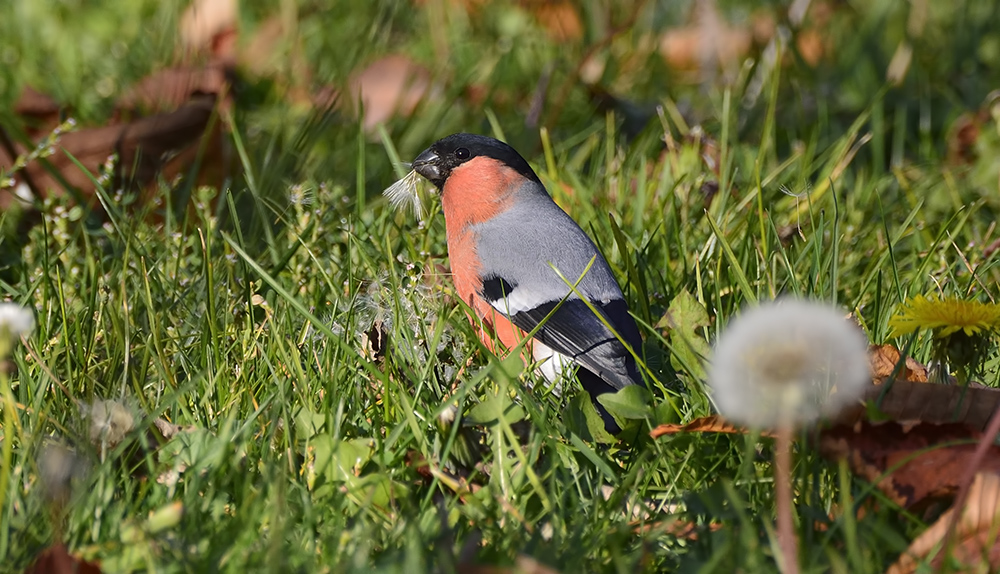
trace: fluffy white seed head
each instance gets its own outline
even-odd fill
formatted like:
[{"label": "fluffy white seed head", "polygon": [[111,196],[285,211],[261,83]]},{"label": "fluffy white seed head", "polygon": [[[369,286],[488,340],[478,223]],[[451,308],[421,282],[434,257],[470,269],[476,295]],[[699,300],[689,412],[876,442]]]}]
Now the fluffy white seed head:
[{"label": "fluffy white seed head", "polygon": [[121,402],[112,400],[98,400],[91,403],[81,405],[84,416],[88,419],[89,427],[89,437],[94,446],[112,448],[120,443],[135,427],[135,419],[130,408]]},{"label": "fluffy white seed head", "polygon": [[88,464],[86,459],[68,446],[54,440],[46,442],[37,461],[40,481],[44,494],[49,501],[60,503],[64,503],[69,500],[72,493],[74,479],[80,478],[86,473]]},{"label": "fluffy white seed head", "polygon": [[34,327],[34,313],[29,309],[25,308],[13,303],[0,302],[0,338],[10,338],[15,339],[20,337],[29,335]]},{"label": "fluffy white seed head", "polygon": [[844,406],[855,399],[870,381],[866,338],[858,327],[850,323],[838,309],[822,303],[792,299],[781,299],[746,311],[730,323],[718,339],[708,377],[715,400],[722,415],[735,422],[759,428],[808,423],[820,417],[836,414]]},{"label": "fluffy white seed head", "polygon": [[417,219],[422,221],[423,217],[422,205],[418,183],[420,178],[415,170],[411,170],[408,174],[383,191],[383,195],[385,195],[394,209],[398,210],[404,208],[408,205],[413,211]]}]

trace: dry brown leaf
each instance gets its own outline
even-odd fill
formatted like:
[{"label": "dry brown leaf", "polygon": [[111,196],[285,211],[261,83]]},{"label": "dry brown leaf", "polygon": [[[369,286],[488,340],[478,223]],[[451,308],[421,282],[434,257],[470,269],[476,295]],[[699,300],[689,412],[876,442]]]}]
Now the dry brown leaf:
[{"label": "dry brown leaf", "polygon": [[[54,153],[46,159],[33,161],[13,176],[18,187],[27,184],[44,197],[50,192],[63,193],[66,185],[79,191],[85,200],[93,196],[95,188],[90,176],[97,174],[113,153],[118,155],[118,167],[110,188],[117,189],[148,186],[159,173],[169,180],[188,171],[196,159],[200,160],[196,185],[220,185],[228,173],[231,160],[221,121],[210,122],[218,101],[227,102],[228,69],[220,63],[198,68],[185,67],[162,70],[143,79],[119,100],[115,114],[106,126],[82,129],[62,134],[54,147]],[[36,139],[51,132],[59,116],[58,104],[41,94],[27,88],[17,109],[29,123],[34,118],[43,118],[47,132],[35,134]],[[15,201],[15,189],[0,189],[0,207],[5,208]],[[15,159],[4,147],[0,152],[0,167],[10,167]],[[14,145],[14,156],[26,153],[25,146]],[[128,121],[147,112],[161,113]],[[86,168],[86,172],[80,169],[69,155]]]},{"label": "dry brown leaf", "polygon": [[734,27],[725,21],[712,0],[705,0],[695,3],[690,24],[684,27],[667,30],[660,38],[659,52],[669,66],[673,69],[699,73],[695,81],[704,81],[704,73],[717,69],[729,70],[739,66],[740,62],[748,55],[753,41],[753,31],[748,27]]},{"label": "dry brown leaf", "polygon": [[[228,92],[229,76],[232,72],[231,68],[220,63],[215,63],[197,67],[178,67],[161,70],[148,75],[128,90],[116,103],[116,117],[174,111],[184,105],[194,95],[205,94],[220,97]],[[223,102],[228,106],[228,98]]]},{"label": "dry brown leaf", "polygon": [[[820,432],[819,445],[822,455],[832,459],[846,459],[853,472],[876,484],[890,499],[907,508],[921,507],[934,500],[953,497],[959,488],[959,482],[974,453],[981,434],[978,430],[962,424],[899,423],[895,422],[873,423],[862,421],[853,426],[838,425]],[[985,472],[1000,473],[1000,447],[993,446],[980,467]]]},{"label": "dry brown leaf", "polygon": [[520,5],[532,13],[551,38],[556,42],[579,41],[583,36],[583,24],[578,10],[574,3],[568,0],[521,0]]},{"label": "dry brown leaf", "polygon": [[[974,572],[995,572],[1000,566],[1000,491],[1000,476],[993,473],[978,473],[970,488],[968,498],[955,529],[950,559],[953,571]],[[936,522],[913,541],[908,549],[888,570],[886,574],[911,574],[930,556],[934,555],[930,562],[932,569],[936,571],[942,566],[943,558],[941,551],[956,509],[952,508],[943,514]]]},{"label": "dry brown leaf", "polygon": [[974,147],[980,134],[982,122],[978,114],[965,113],[961,115],[954,121],[947,137],[948,147],[948,160],[954,164],[971,164],[976,158]]},{"label": "dry brown leaf", "polygon": [[990,118],[980,110],[979,112],[966,112],[956,118],[949,129],[946,137],[947,147],[947,156],[949,163],[959,165],[972,164],[976,159],[977,155],[975,147],[984,123]]},{"label": "dry brown leaf", "polygon": [[1000,108],[1000,90],[995,90],[988,94],[978,110],[970,111],[962,114],[957,117],[949,128],[946,138],[947,146],[947,157],[950,164],[972,164],[977,158],[976,144],[983,129],[989,129]]},{"label": "dry brown leaf", "polygon": [[236,47],[238,16],[238,0],[193,0],[180,18],[179,29],[181,44],[185,51],[184,60],[200,55],[209,54],[219,61],[234,62],[236,55]]},{"label": "dry brown leaf", "polygon": [[14,114],[25,121],[25,131],[30,138],[34,139],[41,135],[49,134],[60,122],[60,114],[62,107],[52,98],[36,90],[29,86],[25,86],[13,108]]},{"label": "dry brown leaf", "polygon": [[488,565],[483,565],[463,563],[458,565],[457,570],[460,574],[559,574],[557,571],[545,565],[533,558],[525,555],[520,555],[516,558],[514,567],[507,567]]},{"label": "dry brown leaf", "polygon": [[[884,383],[892,374],[900,358],[900,351],[892,344],[869,345],[869,356],[873,381],[876,385]],[[911,357],[906,357],[905,361],[895,379],[913,382],[928,382],[927,373],[927,368]]]},{"label": "dry brown leaf", "polygon": [[531,557],[524,555],[519,555],[515,562],[515,572],[519,574],[560,574],[556,570],[545,565]]},{"label": "dry brown leaf", "polygon": [[716,66],[723,67],[733,66],[749,53],[753,33],[747,30],[733,28],[725,25],[706,35],[699,26],[672,29],[665,32],[660,41],[660,53],[668,65],[676,70],[694,71]]},{"label": "dry brown leaf", "polygon": [[353,75],[349,84],[351,99],[355,112],[359,112],[359,102],[364,111],[364,128],[368,131],[374,130],[378,124],[385,122],[396,115],[407,116],[411,115],[423,98],[435,95],[439,91],[432,85],[430,71],[406,56],[397,54],[384,57],[373,62],[361,71]]},{"label": "dry brown leaf", "polygon": [[[183,426],[174,424],[162,418],[158,418],[153,421],[151,433],[155,431],[162,440],[169,440],[181,433],[194,431],[196,427],[192,425]],[[155,434],[150,436],[155,438]]]},{"label": "dry brown leaf", "polygon": [[700,534],[706,531],[713,532],[720,530],[723,526],[720,522],[711,522],[705,525],[677,519],[677,520],[659,522],[639,521],[633,521],[631,525],[637,534],[660,533],[664,533],[670,536],[680,539],[693,541],[698,540]]},{"label": "dry brown leaf", "polygon": [[[446,0],[450,9],[461,9],[471,16],[477,13],[483,5],[487,4],[491,0]],[[431,2],[440,0],[414,0],[413,2],[416,7],[424,7]]]},{"label": "dry brown leaf", "polygon": [[286,46],[282,46],[290,41],[285,31],[285,27],[280,17],[270,17],[259,25],[248,40],[245,48],[240,51],[239,59],[241,67],[255,76],[269,76],[280,67],[277,63],[278,57],[284,54]]},{"label": "dry brown leaf", "polygon": [[990,257],[993,253],[1000,249],[1000,237],[991,243],[984,249],[983,253],[983,257],[986,258]]},{"label": "dry brown leaf", "polygon": [[63,544],[59,543],[45,549],[25,571],[25,574],[101,574],[101,569],[98,563],[87,561],[71,555]]},{"label": "dry brown leaf", "polygon": [[[96,191],[90,174],[96,174],[111,155],[117,153],[119,158],[112,189],[143,186],[151,182],[160,168],[174,155],[198,143],[214,112],[215,100],[214,96],[196,96],[175,111],[146,117],[124,124],[78,130],[61,135],[55,146],[55,153],[44,160],[51,170],[38,160],[28,163],[23,172],[14,174],[15,180],[20,180],[26,174],[43,195],[54,190],[58,193],[64,189],[61,179],[88,198]],[[11,159],[0,153],[0,167],[11,166]],[[85,173],[70,158],[71,154],[90,173]],[[24,148],[17,148],[19,154],[24,152]],[[5,194],[0,190],[0,199]]]},{"label": "dry brown leaf", "polygon": [[53,99],[47,95],[40,92],[29,86],[25,86],[14,105],[13,110],[16,115],[33,117],[44,116],[48,116],[54,114],[58,115],[60,108],[59,104]]},{"label": "dry brown leaf", "polygon": [[[750,431],[743,427],[735,425],[727,421],[721,415],[712,415],[705,417],[697,418],[686,424],[663,424],[656,427],[650,431],[650,436],[654,439],[664,435],[698,432],[703,433],[746,434]],[[760,435],[770,437],[775,435],[768,431],[764,431]]]},{"label": "dry brown leaf", "polygon": [[804,62],[812,67],[816,67],[822,60],[823,56],[828,52],[827,47],[827,39],[819,29],[815,28],[811,28],[800,31],[796,36],[795,41],[798,52]]},{"label": "dry brown leaf", "polygon": [[[890,419],[900,421],[921,421],[927,423],[962,423],[980,431],[984,430],[993,414],[1000,406],[1000,390],[994,388],[938,384],[896,380],[882,399],[879,410]],[[868,418],[869,414],[864,402],[877,402],[886,388],[882,385],[867,388],[862,398],[851,407],[845,409],[835,418],[838,424],[850,425]]]},{"label": "dry brown leaf", "polygon": [[384,360],[387,350],[389,333],[384,324],[381,320],[375,320],[371,328],[367,331],[361,334],[361,348],[362,356],[371,361],[378,362]]}]

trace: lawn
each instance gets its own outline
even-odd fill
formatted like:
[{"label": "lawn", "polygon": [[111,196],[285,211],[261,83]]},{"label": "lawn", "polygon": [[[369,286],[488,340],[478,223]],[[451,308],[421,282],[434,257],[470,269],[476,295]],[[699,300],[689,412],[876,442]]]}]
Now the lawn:
[{"label": "lawn", "polygon": [[[706,377],[713,342],[746,307],[784,295],[821,300],[856,321],[872,344],[894,343],[924,365],[938,357],[930,332],[890,338],[890,320],[908,297],[926,295],[992,303],[1000,293],[996,220],[1000,214],[1000,99],[1000,1],[812,2],[803,20],[779,3],[643,0],[340,2],[297,0],[241,2],[235,32],[178,48],[186,1],[14,0],[0,9],[0,126],[12,145],[24,144],[76,176],[87,160],[63,155],[51,127],[31,140],[31,120],[13,109],[25,85],[58,101],[61,137],[134,119],[120,110],[125,93],[151,73],[180,65],[201,67],[212,50],[233,50],[205,139],[175,172],[148,178],[139,188],[117,187],[116,170],[133,167],[125,154],[80,181],[90,192],[63,188],[0,210],[0,299],[32,310],[35,329],[0,352],[0,571],[24,571],[40,552],[58,542],[106,572],[763,572],[778,571],[772,439],[757,433],[678,433],[650,439],[648,431],[663,423],[686,423],[717,412]],[[650,396],[626,407],[633,431],[622,441],[599,433],[587,394],[574,386],[557,396],[517,358],[495,357],[479,342],[450,281],[441,203],[426,185],[423,220],[392,208],[380,192],[407,173],[406,163],[434,141],[458,130],[493,135],[520,150],[555,199],[596,242],[618,279],[643,337]],[[914,512],[820,452],[811,427],[796,433],[792,484],[802,572],[884,572],[946,506]],[[353,98],[376,61],[376,80],[397,81],[410,106]],[[1000,387],[996,338],[975,358],[974,379]],[[20,187],[19,173],[0,169],[0,187]]]}]

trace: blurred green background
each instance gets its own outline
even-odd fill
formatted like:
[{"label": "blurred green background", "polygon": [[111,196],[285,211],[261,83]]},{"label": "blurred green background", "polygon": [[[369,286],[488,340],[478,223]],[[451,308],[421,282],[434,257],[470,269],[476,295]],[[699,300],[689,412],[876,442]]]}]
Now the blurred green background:
[{"label": "blurred green background", "polygon": [[[9,0],[0,4],[0,125],[13,146],[46,154],[51,127],[73,118],[69,131],[86,145],[102,126],[120,128],[152,112],[173,113],[208,92],[218,103],[211,121],[222,127],[202,144],[199,124],[188,156],[153,135],[181,165],[132,189],[117,189],[102,166],[118,135],[93,153],[97,180],[70,194],[60,186],[0,211],[0,297],[35,309],[38,330],[0,371],[9,373],[19,424],[3,431],[17,445],[1,467],[11,479],[0,510],[0,571],[19,571],[56,539],[111,571],[486,571],[531,556],[562,571],[774,572],[769,445],[743,436],[686,434],[635,445],[610,445],[588,427],[586,397],[527,391],[531,376],[483,351],[450,294],[442,217],[422,222],[391,210],[379,193],[406,171],[403,164],[435,140],[459,130],[502,136],[530,161],[556,200],[592,235],[608,259],[642,328],[655,398],[634,424],[686,421],[713,413],[703,370],[711,342],[733,314],[756,300],[789,293],[838,303],[864,327],[873,344],[886,342],[888,317],[909,294],[938,293],[991,300],[996,297],[1000,192],[1000,1],[891,0],[778,2],[630,0],[202,1],[196,14],[181,0]],[[822,458],[802,440],[795,473],[804,565],[812,572],[883,572],[932,519],[897,507],[868,484]],[[65,509],[44,493],[40,456],[55,438],[71,446],[84,467]],[[135,425],[119,445],[92,444],[93,405],[115,400],[132,412]],[[154,417],[194,428],[150,449],[142,440]],[[42,119],[17,112],[28,87],[48,97]],[[982,379],[997,387],[997,353],[991,348]],[[931,344],[921,337],[911,353],[926,362]],[[697,536],[676,535],[676,525],[690,526]],[[204,73],[222,68],[228,82]],[[176,69],[194,73],[169,83]]]}]

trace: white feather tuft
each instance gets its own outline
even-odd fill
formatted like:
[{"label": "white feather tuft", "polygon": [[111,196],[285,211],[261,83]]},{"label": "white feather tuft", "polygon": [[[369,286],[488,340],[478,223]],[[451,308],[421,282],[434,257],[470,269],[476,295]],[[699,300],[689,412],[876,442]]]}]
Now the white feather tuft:
[{"label": "white feather tuft", "polygon": [[411,170],[408,174],[383,191],[383,195],[387,198],[394,209],[400,209],[407,205],[410,206],[418,220],[422,221],[423,217],[420,193],[418,187],[419,176],[416,171]]}]

